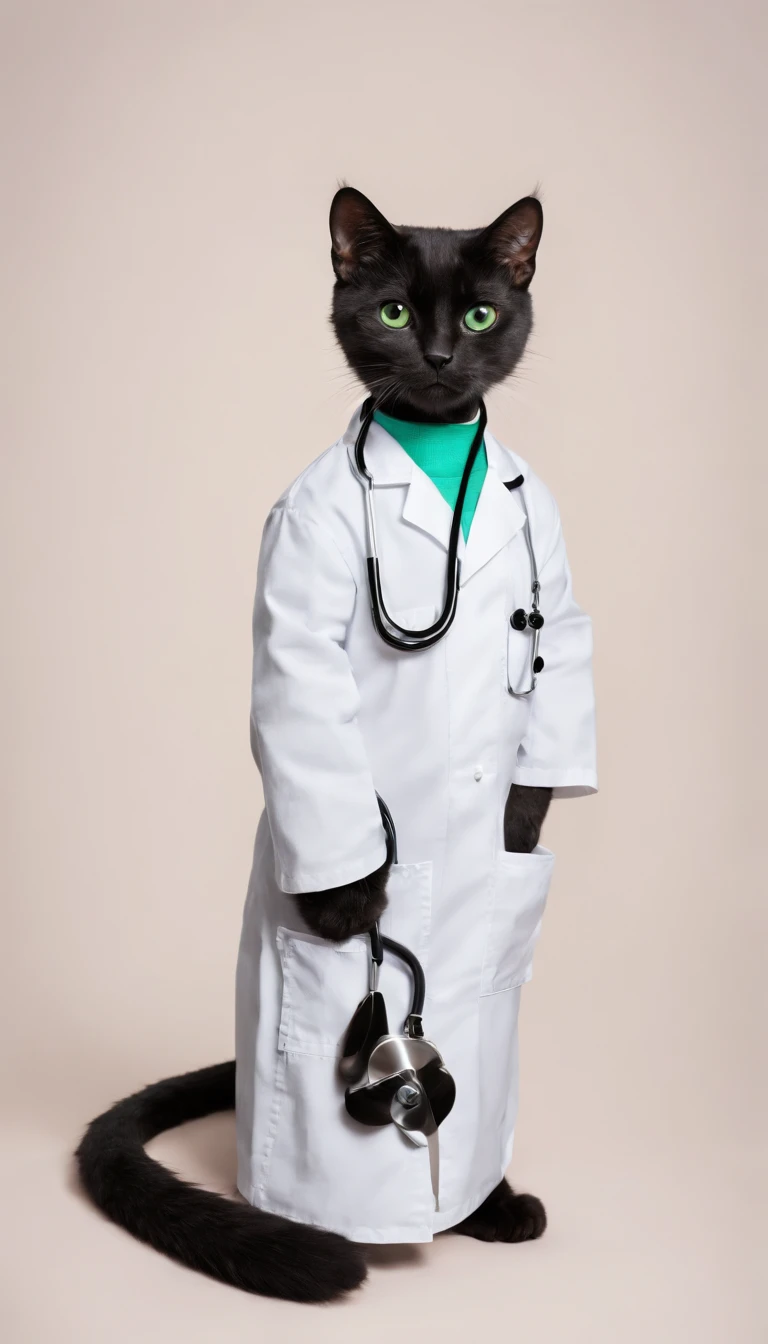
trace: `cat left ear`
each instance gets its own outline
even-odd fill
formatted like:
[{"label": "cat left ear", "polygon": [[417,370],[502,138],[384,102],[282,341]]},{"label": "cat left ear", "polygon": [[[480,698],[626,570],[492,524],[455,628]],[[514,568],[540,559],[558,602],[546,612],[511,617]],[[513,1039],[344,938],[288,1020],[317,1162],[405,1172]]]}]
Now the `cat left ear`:
[{"label": "cat left ear", "polygon": [[518,288],[527,289],[535,273],[537,249],[541,238],[543,223],[543,210],[537,197],[529,196],[518,201],[485,229],[478,240],[478,244],[493,257],[498,264],[506,268],[513,285]]},{"label": "cat left ear", "polygon": [[360,268],[379,259],[392,249],[396,242],[396,231],[369,199],[352,187],[342,187],[334,196],[331,206],[329,223],[332,241],[332,261],[335,273],[340,280],[347,281],[354,279]]}]

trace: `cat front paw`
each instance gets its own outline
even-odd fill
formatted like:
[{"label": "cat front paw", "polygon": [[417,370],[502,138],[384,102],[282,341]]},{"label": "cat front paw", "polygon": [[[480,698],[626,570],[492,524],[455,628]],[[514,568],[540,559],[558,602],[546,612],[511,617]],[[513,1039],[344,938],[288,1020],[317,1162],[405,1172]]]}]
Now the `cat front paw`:
[{"label": "cat front paw", "polygon": [[387,906],[386,886],[390,862],[386,862],[379,869],[358,881],[322,891],[298,895],[296,899],[301,916],[312,931],[322,937],[340,943],[357,934],[367,932],[379,918]]},{"label": "cat front paw", "polygon": [[504,843],[506,852],[531,853],[539,842],[540,832],[549,807],[552,795],[552,788],[517,785],[513,783],[510,787],[505,806],[504,821]]}]

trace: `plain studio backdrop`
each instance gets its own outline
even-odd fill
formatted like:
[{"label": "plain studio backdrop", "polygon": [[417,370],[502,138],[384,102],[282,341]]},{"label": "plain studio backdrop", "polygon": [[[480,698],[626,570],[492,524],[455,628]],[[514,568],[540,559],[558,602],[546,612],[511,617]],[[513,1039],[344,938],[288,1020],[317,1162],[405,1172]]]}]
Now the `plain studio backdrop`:
[{"label": "plain studio backdrop", "polygon": [[[2,4],[3,568],[2,770],[4,1131],[2,1336],[5,1341],[251,1341],[275,1330],[321,1341],[386,1340],[427,1330],[430,1340],[529,1339],[539,1344],[703,1344],[764,1339],[756,1269],[766,1250],[759,1146],[766,1118],[761,1046],[765,1009],[765,565],[765,35],[760,2],[545,3],[203,3],[199,0],[30,0]],[[181,1270],[105,1222],[78,1196],[68,1158],[86,1120],[117,1098],[154,1079],[232,1056],[235,951],[261,794],[248,743],[251,610],[262,521],[283,487],[342,432],[360,395],[331,337],[328,204],[340,179],[363,189],[394,222],[480,227],[540,183],[546,222],[533,293],[537,326],[523,368],[488,401],[495,434],[530,460],[559,500],[579,599],[595,620],[601,794],[554,806],[543,836],[559,857],[533,983],[523,993],[521,1117],[511,1179],[545,1198],[552,1226],[541,1243],[509,1248],[445,1236],[429,1247],[378,1253],[366,1289],[326,1310],[253,1298]],[[221,1116],[166,1137],[152,1149],[186,1175],[231,1192],[235,1173],[233,1119]]]}]

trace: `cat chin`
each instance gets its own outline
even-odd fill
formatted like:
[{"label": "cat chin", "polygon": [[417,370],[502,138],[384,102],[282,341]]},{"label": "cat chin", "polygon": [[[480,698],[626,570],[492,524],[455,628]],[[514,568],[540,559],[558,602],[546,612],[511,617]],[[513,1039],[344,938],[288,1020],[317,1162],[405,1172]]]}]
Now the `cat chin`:
[{"label": "cat chin", "polygon": [[464,418],[468,407],[477,408],[478,393],[468,390],[458,390],[436,385],[431,385],[425,388],[414,388],[403,395],[404,402],[424,414],[434,415],[446,420],[457,418]]}]

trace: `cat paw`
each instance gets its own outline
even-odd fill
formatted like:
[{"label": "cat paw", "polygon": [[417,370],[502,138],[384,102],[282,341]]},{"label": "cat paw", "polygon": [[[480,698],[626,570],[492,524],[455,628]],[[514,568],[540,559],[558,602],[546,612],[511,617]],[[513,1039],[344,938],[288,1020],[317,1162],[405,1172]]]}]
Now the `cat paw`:
[{"label": "cat paw", "polygon": [[504,1179],[474,1212],[454,1228],[454,1232],[488,1242],[496,1241],[512,1243],[537,1239],[544,1233],[547,1223],[546,1212],[543,1204],[536,1196],[528,1194],[516,1194]]},{"label": "cat paw", "polygon": [[340,942],[360,933],[367,932],[380,917],[387,905],[386,884],[390,864],[386,862],[382,867],[359,881],[318,892],[298,895],[296,899],[302,918],[313,932],[328,940]]},{"label": "cat paw", "polygon": [[541,829],[551,801],[552,788],[526,786],[511,784],[506,802],[504,817],[504,844],[506,852],[531,853],[539,842]]}]

